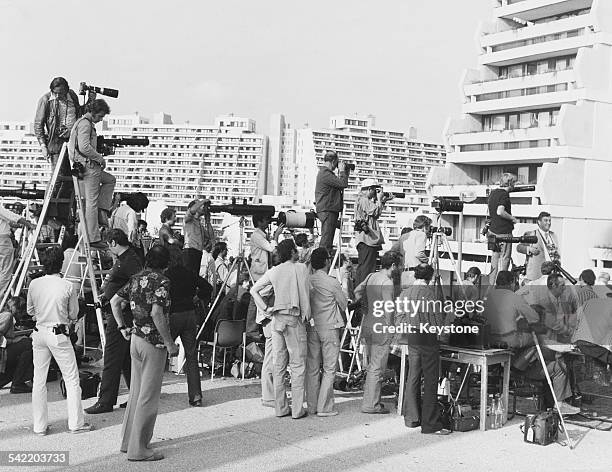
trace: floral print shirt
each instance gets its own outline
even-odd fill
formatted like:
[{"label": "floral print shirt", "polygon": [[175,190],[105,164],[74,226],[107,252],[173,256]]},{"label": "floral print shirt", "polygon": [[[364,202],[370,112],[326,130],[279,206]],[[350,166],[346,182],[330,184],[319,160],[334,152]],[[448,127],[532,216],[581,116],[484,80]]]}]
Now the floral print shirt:
[{"label": "floral print shirt", "polygon": [[163,345],[164,341],[157,329],[151,315],[153,304],[159,304],[163,309],[163,313],[167,323],[169,322],[170,296],[170,281],[164,274],[149,269],[145,269],[134,275],[126,285],[117,292],[117,295],[125,299],[129,302],[133,316],[134,330],[134,334],[155,345]]}]

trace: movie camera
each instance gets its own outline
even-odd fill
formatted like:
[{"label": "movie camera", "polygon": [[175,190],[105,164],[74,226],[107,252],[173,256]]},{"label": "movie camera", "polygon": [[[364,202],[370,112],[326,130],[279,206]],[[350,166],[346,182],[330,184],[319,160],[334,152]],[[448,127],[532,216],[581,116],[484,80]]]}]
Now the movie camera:
[{"label": "movie camera", "polygon": [[274,206],[270,205],[260,205],[248,204],[245,198],[241,204],[236,203],[236,198],[233,196],[231,204],[221,205],[214,205],[207,202],[206,209],[211,213],[227,213],[235,216],[239,216],[243,217],[248,216],[261,215],[270,218],[270,221],[279,225],[281,224],[288,228],[305,228],[310,229],[314,227],[316,219],[316,213],[313,211],[305,212],[301,212],[293,210],[279,211],[277,218],[274,217],[276,210]]},{"label": "movie camera", "polygon": [[38,190],[35,183],[32,188],[27,188],[25,183],[22,183],[21,188],[5,189],[0,189],[0,197],[10,197],[17,198],[23,200],[40,200],[44,198],[45,190]]},{"label": "movie camera", "polygon": [[463,212],[464,202],[460,200],[448,199],[449,198],[438,197],[433,200],[431,205],[436,211],[440,213],[447,212]]},{"label": "movie camera", "polygon": [[108,88],[88,85],[84,82],[80,82],[79,95],[85,95],[87,91],[95,92],[95,93],[99,94],[113,98],[118,98],[119,91],[115,89]]}]

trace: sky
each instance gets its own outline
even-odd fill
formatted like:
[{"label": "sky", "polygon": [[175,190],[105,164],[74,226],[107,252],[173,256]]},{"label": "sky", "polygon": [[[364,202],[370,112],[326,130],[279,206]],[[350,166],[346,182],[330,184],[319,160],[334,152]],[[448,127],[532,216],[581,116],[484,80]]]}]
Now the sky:
[{"label": "sky", "polygon": [[215,116],[228,113],[255,118],[258,132],[267,133],[270,114],[282,112],[293,127],[327,127],[332,114],[375,114],[377,127],[402,130],[415,126],[420,137],[440,141],[447,117],[459,114],[462,102],[459,84],[463,69],[477,66],[476,32],[480,21],[491,18],[492,0],[300,0],[145,0],[52,0],[0,0],[0,120],[33,120],[36,104],[54,76],[65,76],[75,90],[80,82],[120,89],[119,99],[107,99],[114,115],[138,112],[145,117],[161,110],[172,115],[174,123],[212,124]]}]

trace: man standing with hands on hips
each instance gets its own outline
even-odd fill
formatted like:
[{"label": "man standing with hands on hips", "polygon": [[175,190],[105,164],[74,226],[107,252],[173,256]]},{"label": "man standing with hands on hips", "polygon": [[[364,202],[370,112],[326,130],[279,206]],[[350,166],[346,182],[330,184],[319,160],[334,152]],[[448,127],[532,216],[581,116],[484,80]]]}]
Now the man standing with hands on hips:
[{"label": "man standing with hands on hips", "polygon": [[[315,196],[317,217],[321,222],[321,233],[319,247],[325,247],[331,255],[332,252],[335,232],[338,222],[340,213],[343,211],[343,190],[348,187],[348,180],[350,169],[346,167],[345,162],[340,162],[336,152],[332,150],[327,150],[324,156],[325,165],[320,168],[316,181]],[[337,167],[340,175],[336,176],[334,172]]]},{"label": "man standing with hands on hips", "polygon": [[[501,176],[499,187],[490,193],[488,201],[488,208],[490,219],[490,224],[488,236],[507,237],[511,237],[514,226],[519,221],[511,213],[511,203],[509,193],[514,188],[517,178],[514,174],[509,173],[505,173]],[[494,287],[498,271],[507,271],[510,263],[512,248],[512,244],[504,242],[489,243],[489,248],[491,251],[491,271],[489,275],[489,282]]]}]

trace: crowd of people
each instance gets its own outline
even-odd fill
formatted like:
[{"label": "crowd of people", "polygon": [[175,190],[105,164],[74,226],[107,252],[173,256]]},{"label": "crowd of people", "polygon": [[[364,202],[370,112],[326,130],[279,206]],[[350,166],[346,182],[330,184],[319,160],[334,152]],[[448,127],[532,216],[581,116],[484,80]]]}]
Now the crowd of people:
[{"label": "crowd of people", "polygon": [[[432,284],[434,274],[427,248],[432,220],[421,214],[386,253],[380,255],[384,239],[378,221],[390,196],[374,178],[363,179],[355,206],[356,272],[351,259],[339,253],[337,273],[330,271],[334,254],[334,240],[343,207],[343,191],[348,185],[349,169],[332,150],[326,153],[316,183],[317,215],[321,222],[321,236],[318,246],[307,232],[280,240],[285,228],[281,225],[269,236],[270,216],[254,213],[247,266],[229,261],[227,243],[219,240],[211,223],[208,199],[196,199],[187,206],[182,232],[175,231],[177,212],[169,207],[161,212],[161,228],[154,245],[145,244],[147,226],[137,215],[148,207],[148,197],[140,192],[113,199],[115,179],[105,171],[105,158],[97,152],[95,125],[110,111],[107,103],[91,94],[83,107],[65,79],[57,78],[39,104],[36,119],[37,135],[44,155],[56,165],[64,142],[68,145],[70,161],[80,166],[80,182],[85,200],[85,226],[93,247],[111,252],[113,264],[101,287],[100,303],[105,315],[105,344],[100,392],[94,404],[83,410],[77,360],[70,327],[88,311],[78,303],[83,287],[69,262],[78,250],[78,234],[66,233],[62,246],[40,251],[44,275],[31,281],[26,298],[11,297],[0,315],[0,387],[11,382],[11,393],[32,392],[34,434],[45,435],[48,431],[46,389],[48,366],[54,358],[66,385],[69,432],[80,433],[93,429],[83,416],[110,413],[117,404],[121,375],[129,389],[120,447],[130,461],[155,461],[164,457],[150,448],[167,358],[179,354],[178,337],[184,349],[188,404],[197,408],[204,404],[198,360],[198,331],[207,318],[209,328],[224,318],[244,320],[247,343],[262,343],[261,404],[273,408],[277,417],[333,416],[339,414],[334,402],[334,383],[348,304],[358,308],[367,366],[361,410],[364,414],[387,414],[391,410],[382,403],[382,382],[394,344],[408,344],[408,370],[402,412],[407,427],[420,427],[423,434],[449,435],[437,405],[441,336],[432,331],[398,334],[377,329],[377,325],[393,326],[405,321],[439,328],[456,322],[455,315],[416,307],[411,314],[377,307],[401,299],[431,301],[440,299]],[[482,320],[491,326],[491,343],[515,351],[514,368],[533,378],[541,378],[544,371],[534,354],[533,331],[539,335],[562,415],[576,412],[565,358],[554,349],[556,344],[579,343],[592,351],[605,341],[593,326],[603,327],[612,312],[608,280],[597,281],[592,270],[583,271],[577,286],[568,286],[559,271],[560,252],[557,237],[551,230],[551,215],[542,211],[537,220],[538,228],[525,236],[536,236],[537,243],[521,243],[517,250],[526,255],[526,272],[520,288],[516,286],[516,274],[508,271],[512,246],[504,241],[493,244],[489,285],[475,266],[466,272],[459,298],[486,299]],[[512,216],[509,193],[517,179],[511,174],[503,174],[500,186],[489,195],[490,237],[511,237],[516,218]],[[0,298],[4,295],[14,264],[11,224],[33,229],[34,223],[0,207]],[[15,334],[15,324],[29,317],[36,322],[31,338]],[[286,372],[291,369],[291,402],[287,395]]]}]

